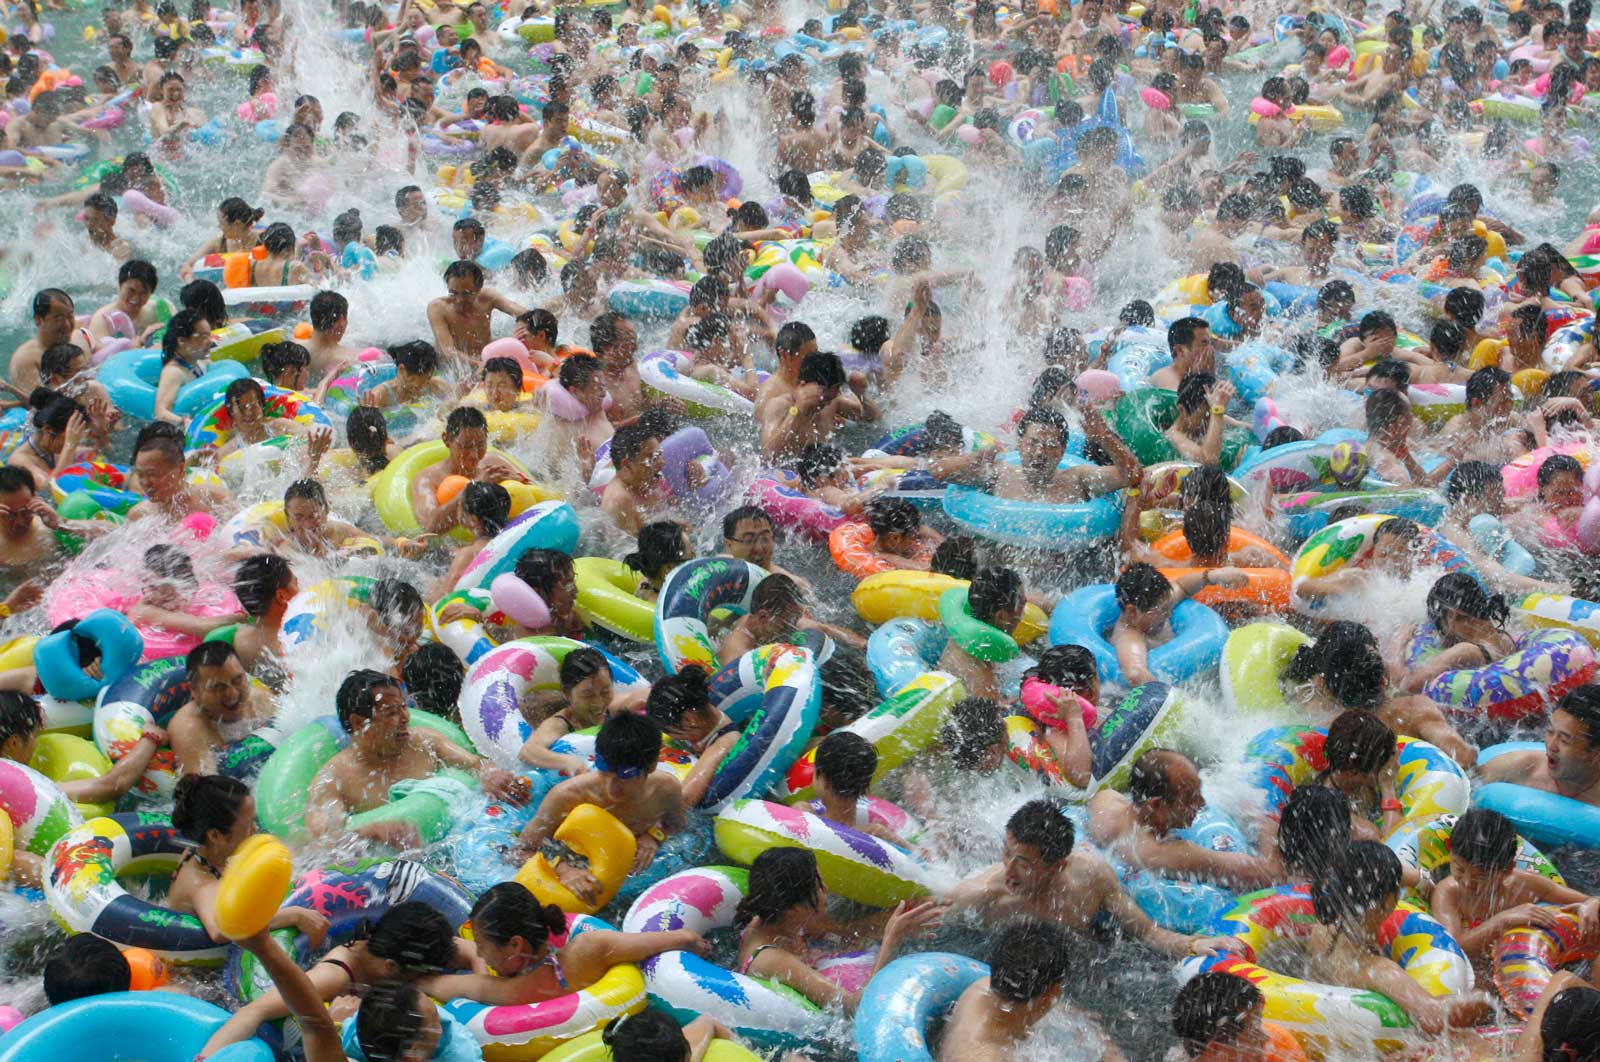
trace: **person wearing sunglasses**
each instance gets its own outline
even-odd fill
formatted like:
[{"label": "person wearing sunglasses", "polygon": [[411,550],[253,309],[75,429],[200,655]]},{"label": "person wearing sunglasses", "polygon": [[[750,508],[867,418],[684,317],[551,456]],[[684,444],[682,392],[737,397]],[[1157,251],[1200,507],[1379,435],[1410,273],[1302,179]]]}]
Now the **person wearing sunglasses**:
[{"label": "person wearing sunglasses", "polygon": [[[631,874],[647,869],[667,836],[683,829],[686,823],[681,785],[673,775],[656,770],[662,748],[662,735],[658,725],[641,715],[625,713],[606,719],[596,737],[593,770],[557,784],[547,793],[534,817],[521,832],[513,857],[518,862],[528,859],[553,839],[554,832],[579,804],[596,804],[632,830],[638,842]],[[581,898],[592,899],[599,895],[599,881],[583,869],[573,876],[562,875],[562,883]]]}]

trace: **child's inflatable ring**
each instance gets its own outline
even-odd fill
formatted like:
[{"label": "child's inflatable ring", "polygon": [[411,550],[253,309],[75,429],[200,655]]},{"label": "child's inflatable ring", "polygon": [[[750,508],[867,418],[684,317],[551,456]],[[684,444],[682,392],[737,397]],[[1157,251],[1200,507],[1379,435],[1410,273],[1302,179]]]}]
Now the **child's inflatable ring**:
[{"label": "child's inflatable ring", "polygon": [[[1114,686],[1128,688],[1115,650],[1105,635],[1115,624],[1120,613],[1112,584],[1097,584],[1079,588],[1060,601],[1052,613],[1049,636],[1052,645],[1075,644],[1088,649],[1094,655],[1101,682]],[[1147,663],[1152,675],[1164,682],[1175,683],[1190,679],[1216,666],[1230,632],[1219,614],[1197,601],[1185,599],[1172,610],[1171,623],[1175,636],[1169,641],[1150,650]]]},{"label": "child's inflatable ring", "polygon": [[1515,721],[1545,713],[1568,692],[1591,681],[1597,670],[1595,651],[1579,632],[1547,628],[1518,637],[1514,653],[1478,668],[1443,671],[1425,684],[1421,692],[1433,702],[1461,711],[1500,720]]},{"label": "child's inflatable ring", "polygon": [[[106,1062],[125,1057],[127,1046],[136,1044],[140,1056],[155,1059],[193,1059],[232,1015],[211,1003],[174,992],[129,991],[98,994],[53,1006],[28,1018],[5,1035],[0,1060],[11,1062],[68,1057],[85,1062]],[[230,1045],[208,1057],[215,1062],[273,1062],[274,1054],[266,1042],[254,1038]]]},{"label": "child's inflatable ring", "polygon": [[[1049,503],[1006,499],[966,486],[951,484],[946,489],[942,504],[945,514],[963,530],[986,539],[1023,548],[1043,549],[1056,552],[1087,548],[1116,534],[1120,525],[1122,504],[1121,492],[1102,495],[1085,502],[1071,503]],[[1067,457],[1066,464],[1084,463]]]},{"label": "child's inflatable ring", "polygon": [[[1309,538],[1296,554],[1290,570],[1295,580],[1327,575],[1363,558],[1370,551],[1377,527],[1396,517],[1385,514],[1368,514],[1348,518],[1329,525]],[[1432,529],[1424,527],[1421,532],[1428,562],[1443,567],[1447,572],[1462,571],[1477,577],[1469,562],[1454,546]]]},{"label": "child's inflatable ring", "polygon": [[1538,471],[1549,457],[1559,455],[1572,456],[1587,470],[1592,454],[1592,444],[1585,441],[1570,441],[1543,447],[1521,455],[1504,465],[1501,471],[1506,500],[1510,501],[1537,493],[1537,479]]},{"label": "child's inflatable ring", "polygon": [[[970,582],[939,573],[902,569],[885,571],[864,578],[851,595],[852,603],[863,620],[875,626],[894,618],[907,617],[932,622],[939,620],[939,599],[946,590],[968,587]],[[1015,640],[1022,645],[1031,642],[1047,633],[1048,618],[1037,605],[1028,602],[1015,632]]]},{"label": "child's inflatable ring", "polygon": [[[485,1051],[486,1056],[509,1062],[540,1058],[562,1042],[588,1032],[618,1016],[643,1010],[647,1002],[644,978],[638,966],[623,964],[611,967],[600,980],[583,989],[534,1004],[489,1006],[461,998],[440,1005]],[[552,949],[563,947],[567,941],[587,930],[613,928],[605,922],[587,915],[569,915],[567,934],[550,942]]]},{"label": "child's inflatable ring", "polygon": [[636,595],[644,577],[622,562],[600,557],[580,557],[574,559],[574,571],[577,588],[576,611],[588,626],[599,627],[636,642],[649,643],[654,639],[654,604]]},{"label": "child's inflatable ring", "polygon": [[1600,958],[1600,949],[1593,941],[1585,942],[1576,915],[1570,910],[1553,911],[1559,921],[1555,928],[1528,926],[1515,928],[1503,934],[1494,949],[1494,981],[1501,997],[1518,1018],[1526,1020],[1556,972],[1564,966]]},{"label": "child's inflatable ring", "polygon": [[[1231,528],[1227,544],[1229,553],[1251,547],[1268,552],[1279,562],[1279,566],[1266,568],[1252,567],[1242,568],[1249,580],[1245,587],[1235,589],[1213,586],[1204,587],[1193,599],[1207,606],[1225,602],[1241,602],[1286,610],[1290,604],[1290,576],[1288,570],[1289,559],[1263,538],[1238,528]],[[1178,530],[1169,533],[1153,543],[1152,548],[1158,555],[1176,562],[1192,562],[1193,554],[1182,532]],[[1191,571],[1200,570],[1190,564],[1183,567],[1161,568],[1162,573],[1170,580],[1175,580]]]},{"label": "child's inflatable ring", "polygon": [[[1318,772],[1326,768],[1325,752],[1326,730],[1301,726],[1284,726],[1267,729],[1253,738],[1244,755],[1245,763],[1253,765],[1247,783],[1264,794],[1264,810],[1268,815],[1277,816],[1295,787],[1312,781]],[[1404,810],[1404,818],[1430,822],[1442,815],[1465,812],[1472,788],[1464,770],[1439,747],[1414,738],[1402,736],[1397,738],[1399,767],[1395,793]]]},{"label": "child's inflatable ring", "polygon": [[600,885],[600,896],[594,903],[580,899],[559,881],[555,865],[541,852],[534,855],[515,875],[514,880],[525,887],[543,904],[554,904],[569,914],[591,914],[611,903],[628,875],[636,852],[636,838],[632,831],[615,817],[597,805],[585,803],[574,808],[553,833],[554,840],[568,846],[585,860],[589,871]]},{"label": "child's inflatable ring", "polygon": [[94,819],[68,831],[54,844],[46,858],[48,870],[43,884],[45,898],[57,919],[72,933],[91,932],[118,945],[144,948],[173,963],[216,965],[224,960],[227,948],[212,941],[198,917],[162,908],[131,896],[117,880],[120,872],[174,873],[186,847],[167,817],[146,813],[128,813]]},{"label": "child's inflatable ring", "polygon": [[[1408,818],[1394,831],[1384,841],[1399,857],[1403,866],[1415,868],[1427,876],[1450,862],[1450,837],[1460,816],[1449,813],[1430,820],[1414,817]],[[1516,869],[1530,871],[1557,883],[1564,883],[1563,877],[1549,858],[1530,842],[1519,836],[1514,865]]]},{"label": "child's inflatable ring", "polygon": [[[695,378],[691,374],[694,357],[691,353],[673,350],[659,350],[640,359],[638,369],[641,381],[647,392],[682,401],[689,416],[710,417],[725,415],[749,417],[754,415],[754,402],[722,384]],[[614,303],[618,293],[614,291],[611,298]]]},{"label": "child's inflatable ring", "polygon": [[719,670],[710,680],[708,691],[713,705],[743,727],[742,737],[717,766],[699,806],[718,811],[737,800],[765,793],[778,782],[799,756],[815,729],[820,713],[822,689],[818,661],[810,649],[780,644],[761,646]]},{"label": "child's inflatable ring", "polygon": [[[857,719],[838,729],[855,733],[869,742],[878,754],[874,782],[930,745],[936,740],[952,706],[966,694],[961,682],[945,672],[929,670]],[[774,788],[775,795],[787,802],[798,802],[813,798],[815,751],[813,747],[796,760]]]},{"label": "child's inflatable ring", "polygon": [[[1402,1007],[1378,993],[1291,978],[1255,964],[1275,942],[1314,924],[1314,912],[1308,886],[1282,886],[1249,894],[1209,928],[1211,933],[1238,937],[1237,951],[1186,959],[1179,967],[1178,978],[1185,982],[1201,973],[1217,970],[1242,977],[1258,986],[1266,1000],[1265,1017],[1294,1031],[1301,1040],[1329,1049],[1335,1045],[1382,1053],[1402,1049],[1408,1041],[1402,1031],[1413,1026]],[[1434,997],[1466,992],[1473,983],[1471,964],[1441,924],[1423,912],[1401,904],[1386,920],[1378,935],[1380,945],[1407,974]]]},{"label": "child's inflatable ring", "polygon": [[927,894],[932,886],[928,868],[909,853],[858,830],[824,819],[806,810],[762,800],[739,800],[718,813],[714,829],[718,847],[731,858],[748,866],[760,853],[775,847],[803,847],[815,853],[824,885],[834,894],[874,907],[886,907]]},{"label": "child's inflatable ring", "polygon": [[1313,638],[1288,625],[1280,623],[1253,623],[1234,629],[1225,644],[1221,664],[1221,679],[1224,697],[1241,713],[1268,715],[1288,712],[1288,706],[1281,684],[1283,675],[1299,648],[1313,644]]},{"label": "child's inflatable ring", "polygon": [[[510,641],[486,653],[468,668],[459,700],[463,729],[478,753],[506,769],[526,768],[519,762],[519,752],[534,730],[521,713],[521,698],[531,691],[559,689],[559,667],[569,652],[588,646],[583,642],[559,637],[535,637]],[[643,678],[627,664],[606,652],[613,683],[624,688],[645,686]]]},{"label": "child's inflatable ring", "polygon": [[487,589],[499,575],[513,571],[518,558],[531,549],[538,548],[558,551],[570,555],[576,547],[579,535],[578,517],[574,509],[563,501],[541,501],[515,517],[483,547],[458,577],[455,589]]},{"label": "child's inflatable ring", "polygon": [[[97,370],[98,379],[107,390],[114,406],[129,415],[146,420],[154,419],[156,397],[162,366],[162,351],[150,349],[132,349],[110,356]],[[211,363],[202,375],[180,387],[172,405],[172,411],[178,416],[192,416],[217,399],[233,380],[248,378],[249,372],[237,361],[217,361]]]},{"label": "child's inflatable ring", "polygon": [[710,640],[707,623],[712,612],[720,608],[728,608],[741,613],[748,613],[754,589],[768,573],[752,563],[726,557],[692,559],[672,570],[665,579],[656,603],[653,626],[655,643],[662,663],[669,673],[676,673],[689,663],[699,664],[710,674],[719,668],[715,646]]},{"label": "child's inflatable ring", "polygon": [[[332,426],[326,414],[307,395],[270,385],[261,385],[265,398],[262,415],[265,420],[283,420],[302,425],[314,425],[331,430]],[[221,396],[212,405],[195,414],[186,433],[185,448],[191,452],[220,447],[226,444],[233,434],[232,416]]]},{"label": "child's inflatable ring", "polygon": [[[827,1026],[828,1016],[802,995],[780,984],[755,978],[719,966],[689,951],[670,951],[655,956],[641,964],[650,998],[668,1008],[680,1020],[704,1014],[743,1037],[762,1043],[802,1043],[815,1037]],[[703,934],[732,926],[736,908],[748,888],[748,871],[742,867],[703,866],[672,875],[649,888],[634,903],[621,923],[625,933],[652,932],[688,928]]]},{"label": "child's inflatable ring", "polygon": [[832,531],[849,519],[843,511],[805,493],[799,477],[793,472],[783,469],[767,469],[760,473],[753,486],[761,506],[772,519],[775,525],[787,531],[797,532],[804,538],[815,541],[826,540]]},{"label": "child's inflatable ring", "polygon": [[950,953],[928,952],[896,958],[876,974],[861,996],[854,1023],[854,1041],[858,1062],[934,1062],[928,1038],[934,1021],[954,1006],[968,987],[989,975],[989,967],[973,958]]}]

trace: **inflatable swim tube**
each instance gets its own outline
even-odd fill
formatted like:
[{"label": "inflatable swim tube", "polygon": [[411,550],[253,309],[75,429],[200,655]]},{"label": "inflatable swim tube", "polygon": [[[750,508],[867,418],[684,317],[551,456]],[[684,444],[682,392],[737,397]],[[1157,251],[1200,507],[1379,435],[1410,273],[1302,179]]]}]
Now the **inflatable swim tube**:
[{"label": "inflatable swim tube", "polygon": [[[54,1006],[35,1014],[0,1037],[0,1062],[24,1062],[45,1058],[72,1058],[88,1062],[112,1062],[124,1058],[127,1045],[137,1044],[139,1052],[158,1059],[193,1059],[231,1015],[225,1010],[210,1003],[174,992],[135,991],[94,995]],[[214,1062],[274,1062],[271,1047],[257,1038],[230,1045],[208,1057]]]},{"label": "inflatable swim tube", "polygon": [[[149,349],[132,349],[112,356],[99,366],[96,375],[109,394],[113,405],[125,413],[144,420],[154,419],[157,392],[162,366],[162,351]],[[249,377],[248,371],[236,361],[213,361],[200,377],[180,387],[173,402],[172,411],[179,416],[193,416],[217,400],[231,382]]]},{"label": "inflatable swim tube", "polygon": [[1224,646],[1220,673],[1224,698],[1240,713],[1255,715],[1287,714],[1292,711],[1282,689],[1283,675],[1299,648],[1313,644],[1312,638],[1285,623],[1253,623],[1232,630]]},{"label": "inflatable swim tube", "polygon": [[673,350],[660,350],[640,358],[638,365],[639,378],[647,392],[681,401],[687,414],[694,417],[734,416],[749,417],[754,415],[754,402],[722,384],[694,378],[691,374],[695,357],[691,353]]},{"label": "inflatable swim tube", "polygon": [[574,559],[574,571],[577,588],[576,610],[587,626],[601,628],[636,642],[649,643],[654,640],[654,604],[636,595],[645,577],[622,562],[600,557],[580,557]]},{"label": "inflatable swim tube", "polygon": [[910,853],[853,828],[826,820],[807,810],[763,800],[738,800],[718,813],[714,828],[717,845],[728,857],[748,866],[761,853],[774,847],[800,847],[814,852],[823,881],[830,892],[856,902],[882,908],[926,894],[931,890],[931,871]]},{"label": "inflatable swim tube", "polygon": [[[1289,607],[1291,579],[1288,570],[1289,559],[1263,538],[1234,527],[1229,533],[1227,548],[1230,553],[1252,547],[1267,552],[1280,563],[1282,567],[1246,567],[1241,569],[1249,581],[1242,589],[1207,585],[1192,599],[1205,606],[1222,603],[1237,602],[1285,610]],[[1179,567],[1164,567],[1160,569],[1169,580],[1174,581],[1186,574],[1200,569],[1192,565],[1193,555],[1181,530],[1167,534],[1153,544],[1152,549],[1162,557],[1186,565]]]},{"label": "inflatable swim tube", "polygon": [[[1066,552],[1083,549],[1114,536],[1120,525],[1122,500],[1120,492],[1100,496],[1082,503],[1048,503],[1006,499],[966,486],[950,484],[944,493],[943,510],[955,524],[971,534],[1004,544],[1053,552]],[[1081,459],[1064,458],[1063,464],[1082,464]]]},{"label": "inflatable swim tube", "polygon": [[[281,420],[304,426],[314,425],[331,430],[332,425],[326,414],[304,394],[269,385],[261,385],[265,395],[262,416],[266,421]],[[232,417],[223,399],[219,397],[211,406],[196,414],[191,421],[185,437],[185,448],[190,452],[223,447],[231,438],[233,431]]]},{"label": "inflatable swim tube", "polygon": [[[851,594],[851,601],[861,619],[875,626],[894,618],[907,617],[931,622],[939,619],[939,601],[943,593],[951,589],[968,587],[970,582],[939,573],[908,570],[889,570],[865,577]],[[1020,644],[1027,644],[1045,635],[1049,617],[1036,605],[1028,603],[1014,633],[1015,640]]]},{"label": "inflatable swim tube", "polygon": [[715,646],[710,639],[707,623],[712,612],[718,609],[729,609],[741,613],[748,612],[755,587],[768,573],[752,563],[725,557],[691,559],[674,569],[666,576],[656,603],[653,626],[655,643],[663,666],[672,674],[691,663],[697,664],[713,675],[719,668]]},{"label": "inflatable swim tube", "polygon": [[[1513,653],[1478,668],[1446,670],[1427,682],[1420,691],[1433,702],[1455,710],[1512,722],[1548,712],[1548,708],[1572,690],[1591,681],[1598,669],[1593,649],[1579,632],[1544,628],[1517,637]],[[1439,647],[1439,635],[1431,624],[1425,624],[1406,646],[1407,665],[1423,662]]]},{"label": "inflatable swim tube", "polygon": [[[1300,726],[1286,726],[1267,729],[1252,739],[1243,757],[1249,767],[1248,784],[1264,794],[1264,812],[1276,818],[1295,787],[1312,781],[1327,766],[1324,752],[1327,730]],[[1396,781],[1396,797],[1404,808],[1404,819],[1430,822],[1442,815],[1463,813],[1467,808],[1471,787],[1463,768],[1435,745],[1402,735],[1397,738],[1399,769]]]},{"label": "inflatable swim tube", "polygon": [[[1093,653],[1102,683],[1125,688],[1129,685],[1118,661],[1116,651],[1106,637],[1120,614],[1113,585],[1101,584],[1079,588],[1060,601],[1052,614],[1048,637],[1052,645],[1077,644]],[[1216,666],[1228,637],[1228,627],[1217,613],[1196,601],[1185,599],[1172,610],[1171,622],[1174,638],[1149,650],[1148,667],[1152,675],[1164,682],[1175,683],[1190,679]]]},{"label": "inflatable swim tube", "polygon": [[[1537,844],[1554,847],[1594,848],[1600,835],[1600,808],[1555,793],[1507,782],[1494,782],[1480,786],[1473,796],[1473,805],[1500,812],[1515,824],[1520,834]],[[1541,742],[1506,742],[1481,749],[1478,759],[1479,765],[1508,752],[1544,750]]]},{"label": "inflatable swim tube", "polygon": [[1585,941],[1576,914],[1567,910],[1552,911],[1558,921],[1554,927],[1522,926],[1506,932],[1495,945],[1493,957],[1494,982],[1502,999],[1518,1018],[1526,1020],[1556,973],[1561,967],[1600,958],[1600,946],[1593,941]]},{"label": "inflatable swim tube", "polygon": [[950,953],[928,952],[896,958],[879,971],[863,992],[854,1020],[854,1041],[858,1062],[934,1062],[928,1036],[933,1022],[953,1007],[967,988],[990,974],[988,966],[972,958]]}]

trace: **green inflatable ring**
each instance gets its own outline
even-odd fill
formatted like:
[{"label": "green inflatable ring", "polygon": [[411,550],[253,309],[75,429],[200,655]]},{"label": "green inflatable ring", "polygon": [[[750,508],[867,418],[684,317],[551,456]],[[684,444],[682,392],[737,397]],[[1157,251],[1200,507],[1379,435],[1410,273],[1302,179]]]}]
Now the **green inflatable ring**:
[{"label": "green inflatable ring", "polygon": [[987,662],[1002,662],[1015,659],[1021,652],[1014,638],[1010,634],[972,617],[968,601],[968,586],[959,586],[945,591],[939,598],[938,607],[940,620],[951,638],[965,652],[976,659]]},{"label": "green inflatable ring", "polygon": [[[1177,396],[1175,391],[1155,388],[1143,388],[1117,398],[1109,416],[1110,423],[1141,462],[1146,465],[1181,460],[1181,456],[1163,434],[1175,422],[1177,415]],[[1243,452],[1256,441],[1248,428],[1231,427],[1224,430],[1221,466],[1226,471],[1236,466]]]},{"label": "green inflatable ring", "polygon": [[[262,768],[255,787],[258,821],[263,830],[285,839],[297,838],[303,831],[307,799],[311,785],[322,768],[343,747],[342,732],[332,717],[325,717],[300,728],[282,742]],[[450,803],[436,794],[413,793],[375,809],[350,816],[347,823],[354,829],[371,823],[403,820],[415,825],[426,843],[442,837],[452,824]],[[474,745],[460,727],[445,718],[413,708],[408,717],[412,726],[436,731],[461,748],[471,751]],[[455,768],[443,768],[434,776],[452,778],[476,788],[477,777]]]}]

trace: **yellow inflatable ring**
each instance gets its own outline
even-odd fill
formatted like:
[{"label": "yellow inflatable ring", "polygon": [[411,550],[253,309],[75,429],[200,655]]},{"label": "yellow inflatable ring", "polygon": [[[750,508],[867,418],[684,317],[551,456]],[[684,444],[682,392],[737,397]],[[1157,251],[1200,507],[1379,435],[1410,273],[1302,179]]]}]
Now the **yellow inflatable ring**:
[{"label": "yellow inflatable ring", "polygon": [[289,851],[277,838],[269,834],[256,834],[246,840],[229,859],[220,880],[215,900],[215,913],[218,929],[231,939],[238,940],[254,936],[266,928],[288,893],[293,872],[292,861]]},{"label": "yellow inflatable ring", "polygon": [[637,841],[632,831],[615,817],[597,805],[586,803],[574,807],[552,837],[587,860],[589,871],[602,886],[598,901],[591,903],[582,900],[559,881],[555,864],[541,851],[526,862],[513,879],[529,890],[541,903],[554,904],[568,914],[592,914],[613,900],[628,875],[636,853]]},{"label": "yellow inflatable ring", "polygon": [[578,557],[573,562],[577,589],[576,610],[586,625],[602,628],[637,642],[650,643],[654,641],[654,603],[640,598],[636,593],[644,577],[620,561],[597,557]]},{"label": "yellow inflatable ring", "polygon": [[[861,619],[876,626],[895,618],[906,617],[931,622],[939,622],[938,600],[947,589],[969,586],[969,581],[937,573],[902,569],[881,572],[863,578],[851,596],[852,603]],[[1028,603],[1013,635],[1018,644],[1026,644],[1043,636],[1048,631],[1048,618],[1038,606]]]},{"label": "yellow inflatable ring", "polygon": [[[369,482],[373,504],[385,526],[395,534],[414,535],[422,533],[411,503],[412,485],[416,478],[433,465],[448,459],[448,446],[439,439],[412,445],[393,460]],[[534,485],[509,481],[502,484],[512,495],[512,516],[518,515],[522,510],[539,501],[558,499],[559,495]],[[504,451],[491,447],[488,453],[503,459],[520,472],[527,474],[521,463]],[[458,526],[450,530],[450,537],[463,544],[471,540],[464,528]]]}]

